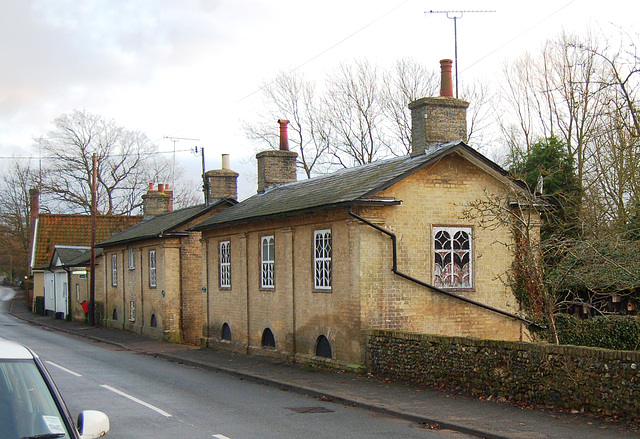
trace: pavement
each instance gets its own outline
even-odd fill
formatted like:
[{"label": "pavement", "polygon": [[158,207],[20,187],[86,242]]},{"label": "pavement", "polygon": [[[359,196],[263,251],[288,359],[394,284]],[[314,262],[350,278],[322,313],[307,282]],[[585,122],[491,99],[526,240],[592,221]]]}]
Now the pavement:
[{"label": "pavement", "polygon": [[453,437],[470,436],[491,439],[513,438],[524,439],[559,438],[565,439],[618,438],[640,438],[636,425],[619,420],[576,413],[559,412],[541,408],[519,407],[504,401],[489,400],[459,393],[418,387],[361,374],[310,368],[260,357],[161,341],[123,330],[89,326],[81,322],[70,322],[31,313],[27,308],[24,292],[18,290],[9,310],[12,315],[27,322],[131,351],[194,367],[231,375],[241,379],[311,396],[323,402],[353,406],[407,420],[419,428],[442,432],[442,436]]}]

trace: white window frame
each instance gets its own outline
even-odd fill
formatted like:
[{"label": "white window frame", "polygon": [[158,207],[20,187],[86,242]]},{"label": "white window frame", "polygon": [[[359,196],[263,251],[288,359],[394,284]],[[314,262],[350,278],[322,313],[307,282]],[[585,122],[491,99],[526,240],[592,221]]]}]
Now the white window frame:
[{"label": "white window frame", "polygon": [[231,250],[230,241],[219,241],[219,282],[220,288],[224,288],[227,289],[231,288]]},{"label": "white window frame", "polygon": [[274,285],[275,275],[275,235],[269,235],[261,237],[261,244],[260,248],[261,254],[261,288],[266,289],[272,289],[276,286]]},{"label": "white window frame", "polygon": [[111,283],[112,287],[117,287],[118,282],[117,281],[118,274],[117,273],[117,254],[112,254],[111,261],[111,266],[112,264],[111,271],[111,277],[112,275]]},{"label": "white window frame", "polygon": [[135,251],[133,247],[128,247],[128,269],[132,270],[135,269]]},{"label": "white window frame", "polygon": [[156,250],[149,250],[149,287],[153,288],[157,287],[157,261],[156,257],[157,255]]},{"label": "white window frame", "polygon": [[314,241],[313,245],[314,249],[314,289],[327,291],[332,289],[332,236],[331,229],[314,230]]},{"label": "white window frame", "polygon": [[[472,227],[454,226],[434,226],[432,234],[433,268],[433,284],[437,287],[445,289],[466,290],[474,289],[473,232]],[[457,235],[460,238],[465,238],[460,233],[466,234],[466,240],[455,239]],[[467,262],[462,266],[459,264],[466,260]],[[461,269],[468,265],[466,270]]]}]

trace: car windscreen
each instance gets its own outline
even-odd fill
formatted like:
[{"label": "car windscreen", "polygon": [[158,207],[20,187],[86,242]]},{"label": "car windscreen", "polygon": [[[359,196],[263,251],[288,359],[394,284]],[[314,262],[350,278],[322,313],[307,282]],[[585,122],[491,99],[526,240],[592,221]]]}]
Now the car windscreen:
[{"label": "car windscreen", "polygon": [[51,438],[57,437],[66,438],[70,437],[62,416],[45,381],[33,360],[10,360],[8,361],[0,361],[0,427],[0,439],[17,439],[37,436]]}]

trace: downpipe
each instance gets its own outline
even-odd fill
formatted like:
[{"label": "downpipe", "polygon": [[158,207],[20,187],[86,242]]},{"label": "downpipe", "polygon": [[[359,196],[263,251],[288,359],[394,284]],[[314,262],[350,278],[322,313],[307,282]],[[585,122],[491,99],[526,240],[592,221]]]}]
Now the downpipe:
[{"label": "downpipe", "polygon": [[539,329],[547,329],[547,327],[534,322],[517,315],[476,301],[439,288],[434,286],[401,272],[397,269],[397,239],[395,234],[361,217],[353,212],[350,206],[348,211],[349,215],[369,226],[377,230],[390,237],[392,241],[392,272],[396,275],[409,281],[444,295],[499,314],[519,321]]}]

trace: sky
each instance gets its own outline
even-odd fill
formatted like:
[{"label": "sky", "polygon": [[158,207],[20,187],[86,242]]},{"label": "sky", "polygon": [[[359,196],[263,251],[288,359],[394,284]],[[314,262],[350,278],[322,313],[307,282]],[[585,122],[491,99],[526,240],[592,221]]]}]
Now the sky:
[{"label": "sky", "polygon": [[639,31],[640,2],[580,0],[539,0],[535,2],[477,0],[473,1],[439,0],[327,0],[320,2],[277,0],[0,0],[0,165],[8,161],[7,157],[37,157],[33,139],[47,134],[55,118],[76,109],[110,118],[128,129],[143,131],[171,159],[175,148],[176,163],[196,177],[201,174],[201,158],[189,151],[196,146],[205,150],[206,170],[221,168],[221,154],[230,154],[231,168],[241,174],[238,181],[240,200],[256,193],[255,161],[251,160],[260,146],[248,142],[241,122],[254,120],[263,102],[259,87],[281,72],[298,71],[306,77],[320,81],[341,63],[364,58],[380,66],[390,65],[399,58],[410,57],[437,70],[441,59],[454,57],[454,21],[441,13],[427,13],[432,10],[495,11],[491,12],[465,12],[457,21],[459,80],[498,80],[504,63],[529,51],[535,53],[547,39],[554,38],[563,31],[583,33],[588,29],[608,36],[622,30],[635,36]]}]

